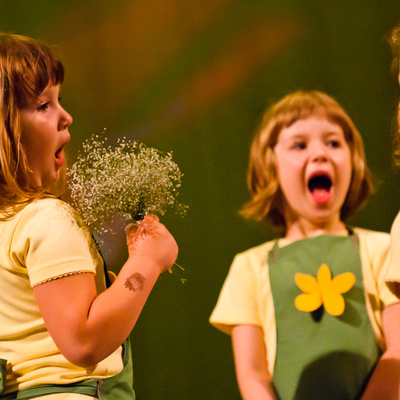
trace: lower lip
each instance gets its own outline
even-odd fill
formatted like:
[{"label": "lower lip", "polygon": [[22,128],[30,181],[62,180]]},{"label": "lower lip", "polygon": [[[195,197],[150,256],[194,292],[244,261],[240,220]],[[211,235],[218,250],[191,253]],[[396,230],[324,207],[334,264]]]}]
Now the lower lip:
[{"label": "lower lip", "polygon": [[65,162],[65,161],[62,155],[58,156],[60,157],[56,157],[56,164],[59,166],[63,166]]}]

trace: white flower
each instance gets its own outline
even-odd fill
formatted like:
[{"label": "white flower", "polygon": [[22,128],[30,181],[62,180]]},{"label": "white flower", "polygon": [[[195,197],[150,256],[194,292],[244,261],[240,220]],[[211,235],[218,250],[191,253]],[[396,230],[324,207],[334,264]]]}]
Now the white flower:
[{"label": "white flower", "polygon": [[106,225],[114,217],[122,217],[127,220],[134,218],[139,219],[148,214],[164,215],[167,209],[172,207],[179,213],[183,215],[188,207],[177,202],[176,199],[181,182],[182,174],[178,166],[172,159],[172,153],[164,154],[155,149],[125,138],[119,139],[115,147],[105,145],[106,137],[103,141],[99,135],[94,135],[83,143],[83,151],[80,152],[77,160],[67,172],[70,179],[71,194],[76,208],[89,228],[100,234],[107,230]]}]

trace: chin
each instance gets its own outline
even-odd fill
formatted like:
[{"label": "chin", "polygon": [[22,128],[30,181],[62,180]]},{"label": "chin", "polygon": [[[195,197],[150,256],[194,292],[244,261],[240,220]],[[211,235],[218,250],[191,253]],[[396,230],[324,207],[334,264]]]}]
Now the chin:
[{"label": "chin", "polygon": [[316,212],[313,219],[316,223],[324,225],[325,224],[330,224],[333,222],[341,221],[340,220],[340,213],[324,212]]}]

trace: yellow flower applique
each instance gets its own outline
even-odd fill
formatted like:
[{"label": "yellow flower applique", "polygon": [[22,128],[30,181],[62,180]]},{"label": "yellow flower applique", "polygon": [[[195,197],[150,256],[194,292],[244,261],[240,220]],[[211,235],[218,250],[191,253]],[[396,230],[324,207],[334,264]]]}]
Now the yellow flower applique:
[{"label": "yellow flower applique", "polygon": [[295,277],[295,281],[299,288],[304,292],[295,298],[295,305],[298,310],[306,312],[316,311],[322,304],[326,311],[333,316],[338,316],[344,313],[345,306],[345,302],[342,295],[352,288],[356,280],[355,275],[349,272],[340,274],[332,279],[331,271],[327,265],[322,264],[319,269],[316,278],[310,275],[300,273],[296,273]]}]

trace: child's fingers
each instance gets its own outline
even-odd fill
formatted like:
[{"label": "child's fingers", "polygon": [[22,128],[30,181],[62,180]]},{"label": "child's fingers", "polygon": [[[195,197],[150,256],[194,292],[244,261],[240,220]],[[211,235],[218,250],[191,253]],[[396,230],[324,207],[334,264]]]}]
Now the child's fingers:
[{"label": "child's fingers", "polygon": [[128,250],[133,251],[135,247],[135,243],[139,238],[143,238],[146,236],[150,235],[150,236],[154,235],[157,230],[159,226],[159,218],[154,215],[148,215],[142,220],[138,222],[132,222],[128,224],[125,228],[126,236],[127,240]]},{"label": "child's fingers", "polygon": [[159,230],[162,225],[160,224],[159,219],[156,215],[148,215],[140,222],[139,227],[135,233],[135,235],[142,237],[150,235],[150,236],[154,236]]},{"label": "child's fingers", "polygon": [[126,226],[128,254],[132,256],[140,254],[153,259],[160,268],[161,272],[163,272],[171,267],[177,258],[178,250],[175,240],[165,226],[159,222],[159,218],[154,215],[148,215],[139,223],[132,223]]},{"label": "child's fingers", "polygon": [[126,235],[129,236],[139,230],[146,231],[146,228],[148,228],[155,223],[159,223],[159,218],[155,215],[149,215],[145,217],[143,218],[145,219],[138,221],[133,221],[126,226],[125,229]]},{"label": "child's fingers", "polygon": [[136,232],[139,227],[139,224],[136,222],[131,222],[133,223],[129,223],[125,228],[126,236],[128,237],[134,233]]},{"label": "child's fingers", "polygon": [[155,215],[151,214],[149,215],[148,215],[142,220],[142,224],[147,224],[158,223],[159,221],[159,217]]},{"label": "child's fingers", "polygon": [[135,243],[138,236],[139,229],[140,225],[136,222],[132,222],[125,227],[126,236],[126,240],[129,254],[133,254],[134,250],[135,250],[136,244]]}]

